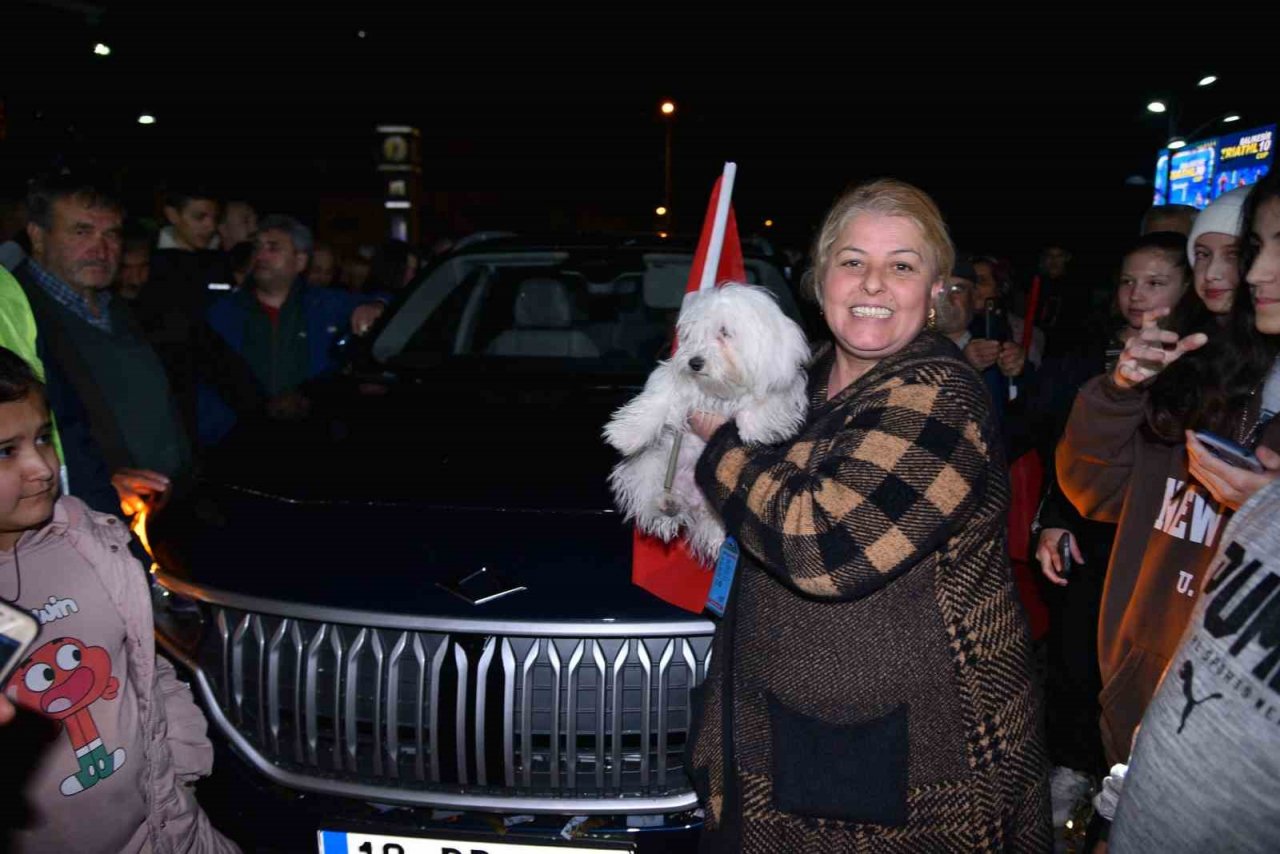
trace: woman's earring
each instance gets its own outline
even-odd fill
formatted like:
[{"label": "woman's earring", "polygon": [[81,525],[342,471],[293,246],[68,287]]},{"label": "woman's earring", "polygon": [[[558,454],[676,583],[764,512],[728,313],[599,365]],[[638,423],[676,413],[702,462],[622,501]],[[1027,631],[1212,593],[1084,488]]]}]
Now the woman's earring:
[{"label": "woman's earring", "polygon": [[935,307],[931,306],[928,313],[927,320],[927,328],[931,331],[936,330],[937,323],[936,316],[937,312]]}]

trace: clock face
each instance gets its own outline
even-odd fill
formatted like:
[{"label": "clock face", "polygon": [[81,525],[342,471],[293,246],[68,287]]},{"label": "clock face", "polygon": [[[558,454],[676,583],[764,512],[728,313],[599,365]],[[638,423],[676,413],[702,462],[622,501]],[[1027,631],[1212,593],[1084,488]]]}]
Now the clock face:
[{"label": "clock face", "polygon": [[397,163],[406,162],[408,155],[409,147],[407,142],[403,136],[396,135],[389,136],[382,142],[382,151],[384,159],[389,162]]}]

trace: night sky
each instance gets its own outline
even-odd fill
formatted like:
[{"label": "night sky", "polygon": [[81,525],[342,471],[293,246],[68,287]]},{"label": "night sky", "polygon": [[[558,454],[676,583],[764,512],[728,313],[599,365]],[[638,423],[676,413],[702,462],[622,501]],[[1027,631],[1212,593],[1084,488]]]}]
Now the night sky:
[{"label": "night sky", "polygon": [[[280,12],[296,4],[210,4],[139,13],[135,3],[18,2],[5,8],[22,26],[8,26],[2,59],[7,138],[0,146],[0,197],[17,194],[26,175],[52,160],[96,158],[127,176],[131,210],[153,204],[155,187],[180,174],[313,220],[321,197],[376,197],[374,124],[407,123],[422,129],[423,191],[456,224],[538,230],[586,221],[645,230],[662,195],[664,127],[657,108],[662,97],[676,100],[673,159],[677,229],[696,229],[712,182],[726,158],[740,163],[735,205],[744,232],[772,217],[777,241],[803,247],[832,197],[854,180],[886,174],[918,183],[938,199],[962,248],[1027,256],[1049,238],[1103,258],[1133,236],[1152,190],[1124,184],[1132,174],[1149,180],[1168,120],[1146,113],[1145,103],[1162,95],[1180,104],[1179,133],[1231,109],[1243,114],[1238,130],[1280,119],[1280,60],[1263,20],[1249,28],[1242,13],[1218,29],[1204,14],[1156,26],[1141,18],[1042,15],[934,17],[914,3],[870,17],[855,4],[829,5],[824,15],[795,15],[782,3],[771,14],[691,15],[678,6],[614,4],[621,11],[587,15],[555,12],[467,15],[433,4],[336,4],[339,11]],[[1220,81],[1200,91],[1195,81],[1212,72]],[[112,47],[111,57],[92,55],[98,40]],[[142,111],[159,119],[151,128],[135,123]]]}]

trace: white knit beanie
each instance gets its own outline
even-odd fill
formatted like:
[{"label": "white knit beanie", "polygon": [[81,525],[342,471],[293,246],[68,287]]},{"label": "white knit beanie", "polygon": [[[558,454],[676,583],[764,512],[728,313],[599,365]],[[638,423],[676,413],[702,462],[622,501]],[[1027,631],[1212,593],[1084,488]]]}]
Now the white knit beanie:
[{"label": "white knit beanie", "polygon": [[1242,236],[1242,207],[1251,187],[1239,187],[1221,195],[1197,215],[1188,239],[1187,250],[1190,263],[1194,266],[1195,261],[1194,246],[1196,239],[1201,235],[1207,233],[1218,233],[1230,235],[1238,238]]}]

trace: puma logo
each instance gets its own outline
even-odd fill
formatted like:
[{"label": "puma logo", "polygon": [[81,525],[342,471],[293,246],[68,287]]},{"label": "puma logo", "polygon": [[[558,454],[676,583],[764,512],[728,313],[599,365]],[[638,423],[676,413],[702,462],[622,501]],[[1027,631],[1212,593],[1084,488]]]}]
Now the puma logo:
[{"label": "puma logo", "polygon": [[1193,663],[1187,659],[1179,670],[1179,675],[1183,683],[1183,692],[1186,699],[1186,705],[1181,714],[1181,721],[1176,733],[1181,734],[1192,711],[1196,706],[1214,699],[1220,699],[1223,695],[1218,691],[1200,699],[1195,699],[1193,695],[1192,683],[1193,679]]}]

